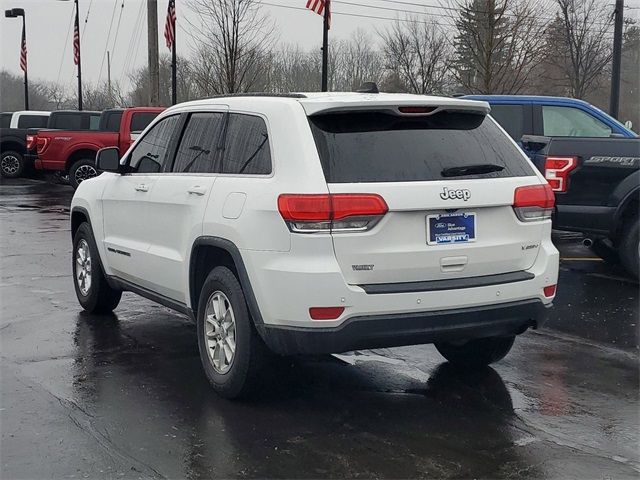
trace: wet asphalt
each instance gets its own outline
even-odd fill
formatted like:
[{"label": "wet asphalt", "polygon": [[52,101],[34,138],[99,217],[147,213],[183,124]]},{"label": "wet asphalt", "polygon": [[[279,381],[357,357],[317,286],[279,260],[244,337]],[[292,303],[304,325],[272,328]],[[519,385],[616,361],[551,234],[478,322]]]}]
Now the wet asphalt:
[{"label": "wet asphalt", "polygon": [[450,368],[431,345],[357,352],[342,355],[292,359],[277,366],[256,400],[234,403],[219,398],[210,390],[200,366],[194,326],[185,318],[128,292],[113,316],[84,315],[75,298],[71,275],[68,209],[72,193],[70,187],[33,180],[17,180],[0,184],[1,271],[0,296],[1,395],[0,416],[0,478],[388,478],[638,478],[640,474],[639,434],[638,287],[620,268],[600,261],[571,234],[556,237],[563,256],[558,295],[546,329],[521,335],[511,353],[497,365],[472,374]]}]

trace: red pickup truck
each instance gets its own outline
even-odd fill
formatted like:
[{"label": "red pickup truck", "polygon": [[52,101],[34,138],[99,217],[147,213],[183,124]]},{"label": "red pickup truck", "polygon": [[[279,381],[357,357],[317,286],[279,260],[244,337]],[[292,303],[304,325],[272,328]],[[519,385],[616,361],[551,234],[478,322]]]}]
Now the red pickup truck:
[{"label": "red pickup truck", "polygon": [[105,147],[118,147],[123,154],[146,127],[164,109],[157,107],[136,107],[132,108],[104,110],[100,118],[100,126],[98,131],[78,131],[40,130],[35,140],[38,159],[35,160],[35,168],[41,170],[54,170],[69,176],[69,182],[76,189],[79,183],[98,174],[95,165],[95,157],[98,150]]}]

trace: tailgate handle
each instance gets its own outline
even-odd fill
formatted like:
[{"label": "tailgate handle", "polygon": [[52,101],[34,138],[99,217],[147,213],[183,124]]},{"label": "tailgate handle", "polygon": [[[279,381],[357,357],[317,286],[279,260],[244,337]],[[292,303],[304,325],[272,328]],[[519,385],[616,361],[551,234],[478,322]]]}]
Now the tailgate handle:
[{"label": "tailgate handle", "polygon": [[440,263],[442,273],[443,272],[458,272],[463,270],[468,262],[468,256],[456,256],[454,257],[445,257],[441,258]]}]

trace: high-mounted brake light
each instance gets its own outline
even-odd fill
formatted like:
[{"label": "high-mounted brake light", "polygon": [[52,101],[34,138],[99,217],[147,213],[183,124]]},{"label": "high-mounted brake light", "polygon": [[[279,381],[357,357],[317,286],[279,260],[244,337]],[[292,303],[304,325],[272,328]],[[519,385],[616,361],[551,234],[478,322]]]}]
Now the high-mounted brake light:
[{"label": "high-mounted brake light", "polygon": [[48,146],[49,144],[49,140],[48,138],[38,137],[40,136],[36,137],[36,149],[38,154],[40,154],[44,152]]},{"label": "high-mounted brake light", "polygon": [[554,192],[559,192],[563,193],[567,191],[568,187],[568,179],[570,172],[574,170],[578,165],[578,160],[576,156],[566,157],[562,157],[548,156],[545,160],[544,176]]},{"label": "high-mounted brake light", "polygon": [[292,232],[299,233],[313,233],[335,231],[365,231],[371,229],[388,212],[388,206],[382,197],[376,194],[281,194],[278,199],[278,210]]},{"label": "high-mounted brake light", "polygon": [[545,220],[550,218],[555,204],[555,198],[552,190],[549,184],[533,185],[515,188],[513,207],[519,220],[524,222],[533,221]]},{"label": "high-mounted brake light", "polygon": [[402,106],[398,108],[401,113],[410,114],[426,114],[434,112],[438,107],[432,106]]}]

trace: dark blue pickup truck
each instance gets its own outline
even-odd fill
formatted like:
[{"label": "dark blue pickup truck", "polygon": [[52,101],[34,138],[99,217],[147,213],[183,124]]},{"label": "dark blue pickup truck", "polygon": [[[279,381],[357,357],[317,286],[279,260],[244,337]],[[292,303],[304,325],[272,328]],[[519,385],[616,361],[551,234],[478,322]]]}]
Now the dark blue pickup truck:
[{"label": "dark blue pickup truck", "polygon": [[554,216],[554,228],[585,233],[585,244],[593,246],[595,251],[607,259],[613,258],[608,252],[613,252],[627,270],[637,277],[639,266],[639,222],[638,208],[640,201],[640,138],[632,131],[602,111],[584,101],[558,97],[530,96],[474,95],[465,98],[487,101],[491,106],[491,115],[524,150],[547,179],[556,194],[556,210]]}]

